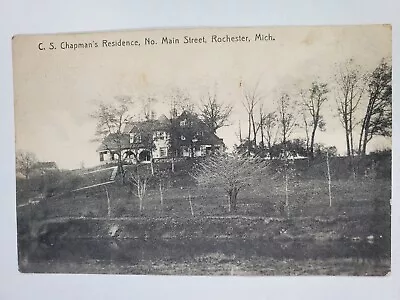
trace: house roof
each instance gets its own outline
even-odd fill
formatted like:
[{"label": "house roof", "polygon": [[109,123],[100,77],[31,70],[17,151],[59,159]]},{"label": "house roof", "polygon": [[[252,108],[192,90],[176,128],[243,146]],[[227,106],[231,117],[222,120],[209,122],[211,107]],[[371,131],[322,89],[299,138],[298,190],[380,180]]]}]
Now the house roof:
[{"label": "house roof", "polygon": [[[177,118],[177,122],[184,121],[182,120],[187,120],[196,124],[192,127],[201,134],[196,136],[198,145],[224,145],[223,139],[219,138],[216,134],[212,132],[208,126],[195,114],[185,111]],[[190,138],[179,142],[183,145],[187,145],[191,144]],[[194,134],[189,124],[189,130],[188,128],[189,135]],[[186,131],[184,126],[182,129],[182,134],[186,136]],[[192,132],[192,134],[189,133]]]},{"label": "house roof", "polygon": [[129,133],[137,131],[141,131],[145,132],[161,130],[168,130],[170,125],[170,121],[165,115],[161,115],[157,120],[136,121],[134,122],[128,123],[125,127],[123,131],[125,133]]},{"label": "house roof", "polygon": [[118,149],[119,147],[124,148],[129,148],[130,146],[130,139],[129,134],[118,134],[112,133],[105,137],[103,141],[99,146],[96,151],[103,151],[113,149]]}]

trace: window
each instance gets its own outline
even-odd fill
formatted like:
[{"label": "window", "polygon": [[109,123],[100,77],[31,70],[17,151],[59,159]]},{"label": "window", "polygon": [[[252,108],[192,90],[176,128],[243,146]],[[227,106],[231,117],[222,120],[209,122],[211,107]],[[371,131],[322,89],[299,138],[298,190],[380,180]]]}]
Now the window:
[{"label": "window", "polygon": [[111,161],[115,160],[115,158],[114,153],[110,153],[110,160],[113,160]]},{"label": "window", "polygon": [[186,119],[181,121],[180,122],[180,126],[186,126]]},{"label": "window", "polygon": [[161,131],[156,131],[154,134],[155,139],[156,139],[164,140],[165,138],[165,134],[166,136],[165,132]]},{"label": "window", "polygon": [[100,152],[100,162],[103,162],[104,160],[104,152]]},{"label": "window", "polygon": [[133,133],[130,133],[130,144],[132,144],[134,140],[134,136]]},{"label": "window", "polygon": [[159,149],[160,155],[160,157],[167,157],[167,149],[166,147],[162,147]]}]

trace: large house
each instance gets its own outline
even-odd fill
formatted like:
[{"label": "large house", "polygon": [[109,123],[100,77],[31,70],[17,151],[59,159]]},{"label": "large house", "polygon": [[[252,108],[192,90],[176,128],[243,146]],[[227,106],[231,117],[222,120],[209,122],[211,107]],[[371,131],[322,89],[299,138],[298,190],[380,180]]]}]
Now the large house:
[{"label": "large house", "polygon": [[97,150],[99,157],[101,163],[108,163],[118,160],[117,154],[122,152],[122,159],[128,163],[133,163],[174,158],[197,157],[205,156],[216,152],[225,150],[225,146],[222,139],[212,132],[208,126],[195,115],[184,111],[181,115],[171,120],[162,114],[158,119],[127,123],[121,133],[114,133],[107,136],[103,141]]}]

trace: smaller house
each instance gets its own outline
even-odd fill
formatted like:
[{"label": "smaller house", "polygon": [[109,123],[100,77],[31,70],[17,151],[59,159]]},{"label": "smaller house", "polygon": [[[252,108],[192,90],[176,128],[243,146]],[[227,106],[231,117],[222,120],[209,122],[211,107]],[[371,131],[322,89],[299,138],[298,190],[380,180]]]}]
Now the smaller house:
[{"label": "smaller house", "polygon": [[214,133],[211,130],[204,122],[195,115],[185,111],[175,120],[176,124],[175,128],[178,147],[178,156],[185,157],[197,157],[206,156],[218,151],[221,152],[225,150],[225,145],[222,138],[220,138]]},{"label": "smaller house", "polygon": [[42,170],[58,170],[57,164],[55,162],[49,161],[47,162],[37,162],[34,166],[34,168]]}]

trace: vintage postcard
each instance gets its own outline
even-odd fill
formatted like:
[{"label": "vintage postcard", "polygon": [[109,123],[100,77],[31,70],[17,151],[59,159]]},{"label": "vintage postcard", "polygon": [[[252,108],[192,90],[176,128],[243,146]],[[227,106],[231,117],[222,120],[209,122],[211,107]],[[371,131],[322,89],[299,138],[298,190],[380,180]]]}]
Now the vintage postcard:
[{"label": "vintage postcard", "polygon": [[311,275],[383,276],[391,272],[392,55],[392,34],[390,25],[344,26],[168,29],[16,36],[12,39],[16,138],[16,199],[19,271],[26,273],[67,273],[254,276]]}]

